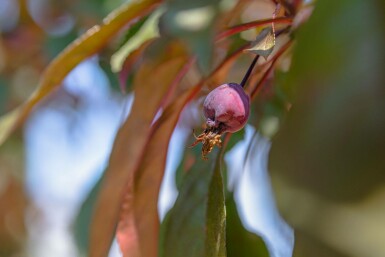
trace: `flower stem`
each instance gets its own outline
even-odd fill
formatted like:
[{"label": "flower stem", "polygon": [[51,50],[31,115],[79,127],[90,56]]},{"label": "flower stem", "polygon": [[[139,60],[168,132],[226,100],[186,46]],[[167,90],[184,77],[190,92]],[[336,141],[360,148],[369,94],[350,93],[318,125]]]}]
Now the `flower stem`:
[{"label": "flower stem", "polygon": [[252,71],[259,58],[260,55],[256,55],[248,69],[242,80],[240,84],[241,87],[244,87],[247,82],[248,78],[249,78]]}]

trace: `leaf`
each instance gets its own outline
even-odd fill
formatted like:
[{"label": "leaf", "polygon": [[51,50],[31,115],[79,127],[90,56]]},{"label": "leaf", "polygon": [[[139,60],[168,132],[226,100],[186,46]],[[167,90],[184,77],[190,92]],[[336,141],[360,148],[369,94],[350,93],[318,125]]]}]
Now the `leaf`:
[{"label": "leaf", "polygon": [[209,187],[207,207],[206,222],[206,231],[207,235],[206,242],[206,247],[205,256],[211,257],[222,257],[226,256],[226,213],[225,200],[223,179],[221,173],[222,157],[219,153],[215,164],[214,171]]},{"label": "leaf", "polygon": [[119,84],[121,92],[124,94],[127,92],[126,86],[128,77],[134,66],[136,64],[147,48],[154,41],[150,39],[150,40],[147,41],[143,43],[136,49],[130,53],[127,57],[124,62],[121,70],[119,73]]},{"label": "leaf", "polygon": [[275,36],[272,30],[272,27],[269,26],[261,31],[259,35],[255,38],[257,39],[252,43],[252,47],[248,49],[246,49],[246,51],[259,55],[263,56],[266,59],[272,52],[274,48],[275,44]]},{"label": "leaf", "polygon": [[140,47],[144,43],[159,36],[158,25],[159,17],[163,11],[163,10],[159,8],[155,11],[148,17],[142,20],[135,29],[133,27],[125,37],[126,42],[111,56],[111,68],[113,72],[120,72],[122,68],[124,62],[128,55],[132,52]]},{"label": "leaf", "polygon": [[251,256],[260,257],[269,257],[269,253],[265,244],[263,240],[257,235],[253,233],[246,230],[243,225],[239,217],[236,205],[232,193],[226,201],[226,211],[227,215],[226,220],[226,233],[227,251],[228,257],[247,257]]},{"label": "leaf", "polygon": [[[159,219],[157,210],[158,202],[158,196],[162,180],[164,173],[168,147],[171,136],[178,121],[179,116],[184,107],[192,97],[199,92],[200,87],[196,86],[184,92],[184,94],[176,95],[173,104],[166,108],[162,115],[154,125],[154,131],[150,138],[140,162],[139,166],[134,172],[134,191],[130,196],[134,199],[130,207],[126,209],[122,216],[121,221],[118,226],[117,235],[124,256],[136,256],[132,253],[132,249],[126,246],[133,237],[137,237],[140,250],[140,256],[153,257],[158,256]],[[132,219],[133,223],[127,224],[127,219]],[[189,70],[184,69],[180,72],[185,73]],[[192,62],[186,64],[188,69]],[[125,202],[122,204],[131,204]],[[135,230],[131,229],[135,226]]]},{"label": "leaf", "polygon": [[[100,51],[112,38],[128,25],[137,22],[138,19],[146,15],[159,5],[160,0],[143,0],[143,1],[125,4],[107,16],[103,21],[102,25],[97,25],[90,29],[65,49],[64,49],[60,55],[53,60],[43,73],[38,87],[28,100],[11,114],[7,114],[0,119],[0,144],[2,144],[13,130],[25,120],[35,105],[41,101],[46,96],[59,86],[62,81],[71,70],[84,60]],[[12,121],[9,117],[17,112],[17,116],[13,116]]]},{"label": "leaf", "polygon": [[18,120],[21,112],[21,108],[18,108],[4,115],[0,118],[0,145],[5,141],[12,131],[11,130],[11,129]]},{"label": "leaf", "polygon": [[206,256],[210,257],[221,256],[226,256],[225,247],[225,212],[223,186],[222,177],[220,173],[220,164],[221,155],[217,154],[217,160],[214,167],[210,162],[205,162],[200,160],[200,153],[196,152],[196,157],[197,161],[184,177],[179,195],[173,208],[168,215],[162,229],[163,235],[161,256],[174,257],[185,257]]},{"label": "leaf", "polygon": [[[131,184],[133,181],[133,174],[139,165],[152,130],[151,125],[158,110],[168,95],[170,87],[175,77],[186,61],[186,56],[183,50],[176,44],[168,44],[157,55],[150,58],[145,58],[134,79],[134,90],[135,96],[133,105],[129,116],[119,131],[116,138],[110,159],[108,169],[105,175],[93,218],[90,236],[90,256],[105,256],[108,252],[110,244],[115,232],[115,228],[119,217],[119,213],[123,195],[130,197],[133,189]],[[131,245],[125,244],[127,248],[133,248],[133,256],[138,253],[139,247],[137,241],[131,240]],[[132,198],[129,198],[126,206],[125,204],[123,211],[130,211]]]}]

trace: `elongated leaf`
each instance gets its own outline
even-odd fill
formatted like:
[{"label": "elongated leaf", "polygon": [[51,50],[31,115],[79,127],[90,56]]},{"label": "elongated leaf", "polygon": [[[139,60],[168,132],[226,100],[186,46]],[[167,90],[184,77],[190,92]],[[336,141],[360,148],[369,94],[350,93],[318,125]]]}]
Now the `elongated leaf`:
[{"label": "elongated leaf", "polygon": [[[197,164],[185,175],[184,181],[182,183],[180,192],[173,208],[168,215],[164,230],[164,243],[161,254],[162,257],[177,257],[181,256],[186,257],[205,256],[205,227],[206,205],[209,182],[212,172],[207,162],[203,163]],[[196,157],[199,158],[199,153]]]},{"label": "elongated leaf", "polygon": [[125,94],[127,91],[126,86],[128,77],[134,66],[143,54],[143,53],[151,43],[153,40],[149,39],[151,40],[149,40],[145,42],[140,46],[129,54],[127,58],[125,60],[122,68],[119,74],[119,85],[122,93]]},{"label": "elongated leaf", "polygon": [[[151,56],[150,60],[146,59],[138,71],[134,80],[134,88],[135,98],[130,115],[119,131],[116,139],[110,159],[109,166],[102,183],[102,187],[94,215],[91,229],[90,248],[91,256],[105,256],[108,252],[118,219],[122,196],[125,195],[129,197],[122,209],[123,214],[131,208],[132,182],[132,176],[134,171],[138,166],[151,132],[151,124],[156,114],[164,99],[168,94],[169,88],[178,72],[187,60],[185,55],[178,45],[172,44],[164,46],[164,51],[158,52],[158,56]],[[131,249],[134,256],[139,253],[139,248],[137,238],[133,238],[130,242],[121,242],[127,249]],[[127,219],[127,224],[120,223],[120,229],[126,227],[132,229],[129,225],[130,219]]]},{"label": "elongated leaf", "polygon": [[0,143],[1,145],[8,136],[16,127],[22,123],[29,114],[33,107],[56,88],[58,87],[67,74],[81,62],[87,58],[95,54],[99,51],[119,32],[128,25],[136,22],[140,18],[152,11],[162,0],[144,0],[137,2],[124,4],[119,8],[106,17],[101,25],[97,25],[90,29],[70,45],[55,59],[51,63],[47,68],[42,76],[38,87],[31,97],[21,106],[13,112],[6,115],[0,119]]},{"label": "elongated leaf", "polygon": [[207,208],[206,221],[206,243],[205,247],[206,249],[205,253],[207,257],[226,257],[226,211],[225,204],[224,185],[222,176],[221,171],[222,159],[222,155],[218,153],[218,157],[216,161],[214,171],[209,187]]},{"label": "elongated leaf", "polygon": [[214,167],[210,162],[200,160],[200,154],[197,150],[195,153],[196,162],[192,168],[188,171],[183,180],[179,194],[174,207],[168,215],[163,228],[163,236],[161,256],[173,257],[218,256],[226,256],[225,245],[225,212],[223,186],[222,177],[220,173],[220,157],[219,153]]},{"label": "elongated leaf", "polygon": [[[161,117],[155,125],[157,128],[150,140],[144,157],[139,168],[136,172],[135,180],[134,203],[133,207],[134,211],[135,225],[137,232],[140,245],[141,256],[155,257],[158,256],[159,217],[157,211],[158,196],[165,167],[168,146],[170,138],[178,120],[180,113],[187,102],[199,91],[200,87],[195,87],[184,94],[173,104],[167,108]],[[124,231],[118,231],[118,235],[121,233],[120,237],[126,237],[130,238],[132,234],[128,234]],[[129,252],[124,252],[124,256],[134,256]]]}]

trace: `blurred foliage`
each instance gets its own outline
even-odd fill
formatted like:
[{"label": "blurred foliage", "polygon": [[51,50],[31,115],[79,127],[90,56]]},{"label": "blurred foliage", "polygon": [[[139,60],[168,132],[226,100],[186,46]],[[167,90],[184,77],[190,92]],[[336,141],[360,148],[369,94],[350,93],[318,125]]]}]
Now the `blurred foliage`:
[{"label": "blurred foliage", "polygon": [[245,257],[252,256],[265,257],[269,257],[269,254],[264,242],[260,237],[253,233],[246,230],[243,225],[239,217],[236,205],[233,196],[229,194],[226,200],[226,234],[227,256],[230,257]]},{"label": "blurred foliage", "polygon": [[75,240],[80,253],[82,256],[86,256],[88,252],[89,246],[89,240],[90,236],[89,234],[92,216],[101,186],[102,176],[97,182],[90,192],[80,208],[75,221],[74,220],[73,228]]},{"label": "blurred foliage", "polygon": [[22,147],[20,140],[16,139],[11,139],[2,148],[0,152],[0,235],[0,256],[11,256],[20,251],[20,246],[25,242],[26,238],[25,215],[28,204],[28,199],[26,195],[23,183],[22,164],[20,161],[23,158],[21,149]]},{"label": "blurred foliage", "polygon": [[[385,42],[383,1],[360,1],[318,1],[313,14],[296,36],[297,42],[290,71],[279,84],[289,97],[292,107],[278,135],[273,141],[269,170],[273,173],[274,183],[282,212],[287,219],[298,231],[296,254],[300,256],[385,256],[384,211],[382,207],[374,208],[373,203],[383,205],[385,201],[383,197],[385,176],[385,135],[385,105],[383,100],[385,96],[384,78],[385,52],[383,46]],[[331,250],[342,254],[330,254]]]},{"label": "blurred foliage", "polygon": [[219,0],[203,0],[195,1],[173,0],[169,0],[167,3],[167,10],[161,19],[159,25],[161,34],[167,36],[183,39],[190,47],[198,59],[198,63],[201,69],[204,74],[209,74],[210,70],[213,53],[213,49],[212,43],[214,35],[214,31],[215,19],[218,14]]}]

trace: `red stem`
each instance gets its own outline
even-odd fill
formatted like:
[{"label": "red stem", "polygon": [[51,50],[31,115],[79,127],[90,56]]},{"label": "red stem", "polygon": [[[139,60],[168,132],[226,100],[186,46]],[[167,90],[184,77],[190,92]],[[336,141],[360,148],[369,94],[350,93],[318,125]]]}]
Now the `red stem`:
[{"label": "red stem", "polygon": [[255,21],[238,25],[235,26],[221,32],[216,36],[216,41],[222,40],[223,39],[246,30],[265,25],[270,24],[273,22],[277,24],[291,24],[293,19],[292,17],[280,17],[272,19],[272,18]]}]

